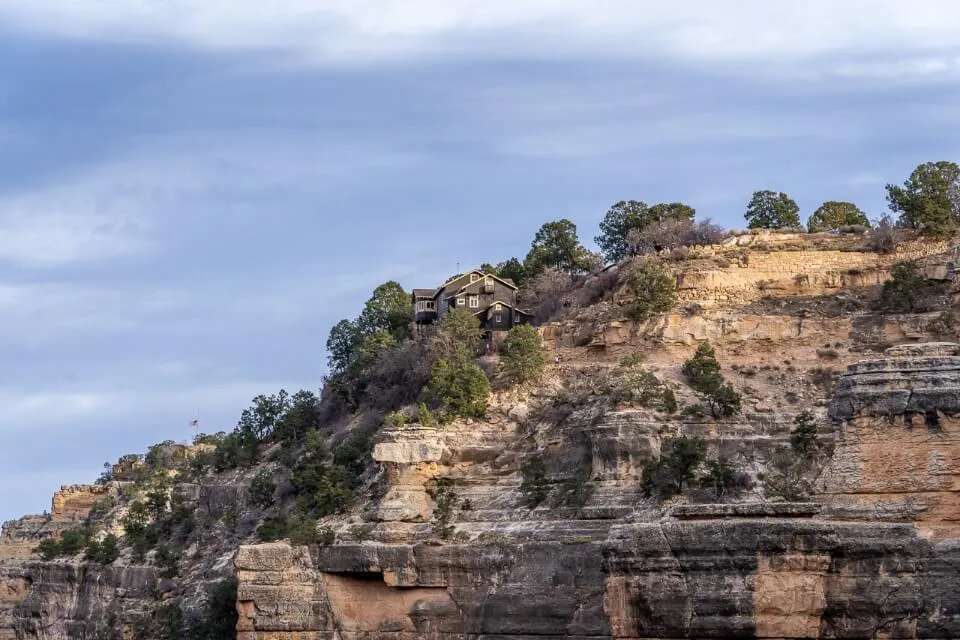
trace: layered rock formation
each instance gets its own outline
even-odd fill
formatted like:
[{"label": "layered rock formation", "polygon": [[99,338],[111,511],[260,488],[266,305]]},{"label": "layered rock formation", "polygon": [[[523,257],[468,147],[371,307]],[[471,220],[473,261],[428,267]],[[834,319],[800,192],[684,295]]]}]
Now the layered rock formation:
[{"label": "layered rock formation", "polygon": [[[942,244],[906,243],[896,255],[881,255],[839,246],[848,240],[778,233],[735,237],[726,246],[698,249],[678,269],[684,272],[680,294],[687,306],[639,324],[624,320],[616,296],[541,329],[548,348],[564,356],[536,390],[500,392],[485,420],[379,428],[362,495],[350,512],[318,523],[335,531],[336,543],[312,548],[281,542],[254,544],[254,531],[266,512],[253,510],[246,497],[251,477],[260,469],[196,476],[171,472],[171,488],[203,531],[183,547],[177,580],[165,577],[155,555],[135,563],[128,549],[107,567],[85,561],[81,554],[44,563],[33,551],[40,541],[82,524],[96,501],[116,493],[120,504],[103,530],[123,534],[120,520],[130,500],[113,487],[64,487],[53,499],[51,513],[5,524],[0,539],[0,640],[132,638],[131,621],[176,601],[197,607],[203,585],[233,570],[237,577],[238,639],[295,640],[614,638],[909,638],[960,638],[960,438],[960,351],[954,343],[900,344],[937,339],[931,325],[938,313],[893,315],[863,311],[851,315],[836,299],[816,297],[878,284],[897,260],[935,256]],[[643,470],[677,434],[706,438],[711,456],[724,455],[754,485],[733,501],[721,502],[694,488],[664,505],[643,495]],[[777,448],[787,444],[795,415],[808,408],[817,415],[821,442],[833,452],[815,479],[815,494],[806,502],[779,502],[762,490]],[[705,339],[715,344],[726,377],[744,394],[741,414],[716,420],[694,406],[702,400],[682,381],[679,364]],[[608,403],[610,372],[639,350],[646,369],[674,391],[683,412]],[[521,489],[523,464],[535,455],[543,461],[549,497],[532,509]],[[457,498],[449,514],[438,513],[437,490],[443,479]],[[144,461],[130,455],[113,473],[130,478],[144,471]],[[165,447],[157,451],[179,465],[201,450]],[[935,277],[949,277],[944,259],[923,265]],[[272,450],[263,469],[288,464]],[[438,533],[441,517],[454,531],[445,539]],[[277,486],[276,497],[289,503],[289,486]]]},{"label": "layered rock formation", "polygon": [[[546,512],[521,510],[522,520],[503,512],[510,490],[488,491],[482,520],[470,515],[457,525],[461,543],[433,544],[413,522],[424,518],[430,501],[425,492],[409,500],[410,513],[398,508],[396,501],[431,477],[455,467],[470,476],[451,450],[454,441],[469,450],[469,435],[414,430],[388,438],[375,455],[391,466],[393,482],[380,513],[411,524],[383,522],[378,527],[392,531],[392,543],[374,541],[308,550],[281,543],[242,547],[237,558],[242,640],[469,638],[960,638],[960,594],[954,586],[960,572],[960,548],[956,526],[960,444],[954,434],[960,394],[960,362],[955,345],[939,344],[890,351],[884,358],[855,365],[841,379],[829,412],[840,430],[833,459],[821,477],[822,495],[815,503],[751,503],[728,505],[679,505],[661,515],[642,511],[640,497],[628,516],[624,512],[583,509],[596,519],[544,519]],[[589,425],[581,423],[592,478],[601,486],[609,480],[623,493],[636,486],[644,459],[656,456],[661,435],[642,412],[614,412]],[[492,521],[494,504],[501,504],[501,518]]]}]

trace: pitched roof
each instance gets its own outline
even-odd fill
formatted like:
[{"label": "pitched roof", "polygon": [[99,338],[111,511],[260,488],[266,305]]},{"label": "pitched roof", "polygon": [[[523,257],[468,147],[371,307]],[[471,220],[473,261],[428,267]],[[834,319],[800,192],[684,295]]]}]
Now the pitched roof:
[{"label": "pitched roof", "polygon": [[510,279],[501,278],[495,274],[484,272],[478,269],[472,269],[460,274],[458,274],[448,279],[439,287],[431,292],[431,297],[435,297],[459,279],[467,277],[472,273],[476,273],[480,275],[481,279],[466,283],[461,288],[456,295],[462,292],[464,288],[481,281],[483,277],[491,277],[501,282],[514,290],[518,289],[517,285]]},{"label": "pitched roof", "polygon": [[433,293],[434,293],[435,289],[426,289],[420,288],[422,289],[413,289],[411,294],[415,297],[432,297]]},{"label": "pitched roof", "polygon": [[508,307],[517,312],[527,316],[532,316],[534,315],[519,308],[515,305],[504,301],[499,300],[495,300],[487,305],[486,307],[478,311],[473,315],[477,315],[480,313],[488,312],[495,304],[499,303],[504,306]]}]

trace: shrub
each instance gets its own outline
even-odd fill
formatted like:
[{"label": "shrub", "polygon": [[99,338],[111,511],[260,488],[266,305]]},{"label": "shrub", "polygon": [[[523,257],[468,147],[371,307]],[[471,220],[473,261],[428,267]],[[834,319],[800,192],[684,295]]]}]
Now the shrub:
[{"label": "shrub", "polygon": [[444,315],[437,325],[437,329],[430,341],[430,351],[438,358],[453,359],[467,353],[468,357],[481,353],[483,344],[483,331],[479,320],[469,309],[456,307]]},{"label": "shrub", "polygon": [[268,507],[273,501],[273,496],[276,489],[276,485],[270,472],[262,469],[253,479],[248,489],[248,498],[251,503],[259,507],[264,508]]},{"label": "shrub", "polygon": [[715,498],[720,499],[724,497],[736,484],[736,470],[726,457],[720,456],[706,462],[706,472],[701,478],[701,483],[712,490]]},{"label": "shrub", "polygon": [[826,201],[811,215],[808,221],[808,228],[810,232],[831,230],[837,230],[853,226],[865,228],[870,224],[866,216],[854,203],[839,201]]},{"label": "shrub", "polygon": [[694,355],[683,364],[681,370],[692,388],[703,395],[707,401],[714,417],[728,417],[738,412],[741,406],[741,396],[730,384],[725,383],[713,347],[706,342],[699,345]]},{"label": "shrub", "polygon": [[118,559],[120,554],[119,541],[115,535],[111,534],[104,537],[101,541],[91,540],[88,542],[85,554],[86,560],[103,565],[111,564]]},{"label": "shrub", "polygon": [[425,403],[421,402],[418,407],[418,422],[423,426],[433,426],[434,422],[434,416]]},{"label": "shrub", "polygon": [[236,605],[238,583],[236,577],[228,577],[214,584],[207,592],[202,614],[199,618],[190,621],[187,632],[182,636],[194,640],[232,640],[237,636],[236,628],[238,617]]},{"label": "shrub", "polygon": [[501,357],[500,366],[507,378],[516,384],[539,381],[547,362],[540,335],[535,327],[528,325],[519,325],[510,330],[500,348]]},{"label": "shrub", "polygon": [[912,261],[896,263],[891,270],[891,279],[884,282],[881,293],[880,304],[884,310],[898,312],[912,312],[925,310],[928,302],[928,297],[932,290],[931,283],[920,273],[918,265]]},{"label": "shrub", "polygon": [[874,220],[874,227],[870,232],[868,238],[869,248],[873,251],[884,254],[892,253],[896,250],[897,245],[894,225],[890,215],[884,215],[878,220]]},{"label": "shrub", "polygon": [[808,411],[805,411],[794,418],[794,428],[791,432],[790,437],[790,441],[791,449],[797,454],[805,458],[810,458],[816,455],[819,449],[817,437],[818,434],[815,419],[812,413]]},{"label": "shrub", "polygon": [[674,250],[699,245],[711,245],[720,243],[726,236],[725,230],[708,219],[695,223],[688,219],[668,219],[661,222],[650,224],[644,227],[631,230],[628,235],[628,244],[632,253],[638,254],[655,251],[668,250]]},{"label": "shrub", "polygon": [[643,364],[644,360],[642,352],[637,351],[623,358],[622,358],[619,364],[620,368],[628,368],[637,367]]},{"label": "shrub", "polygon": [[702,438],[682,436],[667,440],[663,443],[659,460],[644,465],[641,483],[645,495],[650,496],[655,494],[664,499],[683,492],[684,485],[696,477],[696,472],[703,462],[706,451],[706,443]]},{"label": "shrub", "polygon": [[549,268],[534,277],[526,279],[522,288],[519,293],[519,298],[525,307],[532,312],[536,320],[541,322],[549,320],[561,309],[569,305],[571,295],[575,287],[575,277],[569,273],[553,268]]},{"label": "shrub", "polygon": [[453,534],[454,528],[450,523],[453,518],[457,502],[457,497],[454,491],[453,481],[449,478],[438,478],[430,493],[435,503],[433,511],[433,532],[441,539],[446,540]]},{"label": "shrub", "polygon": [[663,407],[665,412],[669,414],[673,414],[677,412],[678,408],[678,404],[673,390],[668,387],[664,387],[663,394]]},{"label": "shrub", "polygon": [[292,545],[315,545],[328,546],[335,542],[335,532],[328,526],[318,528],[316,521],[302,514],[298,514],[289,520],[287,524],[287,535]]},{"label": "shrub", "polygon": [[628,309],[627,316],[636,321],[642,321],[648,318],[651,314],[666,312],[673,308],[676,303],[676,278],[665,268],[658,263],[648,262],[640,266],[629,282],[628,289],[634,299]]},{"label": "shrub", "polygon": [[720,365],[716,358],[714,348],[708,342],[700,343],[693,356],[682,364],[681,371],[689,382],[691,387],[699,391],[703,387],[714,387],[716,378],[721,378]]},{"label": "shrub", "polygon": [[805,499],[811,491],[811,485],[804,475],[808,467],[807,461],[797,456],[790,448],[781,446],[774,451],[771,457],[764,483],[764,494],[769,497],[774,497],[789,501],[797,501]]},{"label": "shrub", "polygon": [[301,511],[315,517],[321,517],[342,512],[349,505],[353,498],[353,492],[345,485],[349,476],[345,467],[336,463],[330,464],[326,461],[327,455],[326,444],[315,430],[307,434],[305,453],[295,466],[292,475],[292,481],[297,497],[298,505]]},{"label": "shrub", "polygon": [[549,493],[549,487],[546,476],[546,468],[543,459],[538,455],[533,455],[524,462],[521,467],[521,472],[523,479],[520,488],[529,507],[533,508],[543,501]]},{"label": "shrub", "polygon": [[257,537],[263,542],[271,542],[284,539],[287,535],[287,522],[285,518],[279,517],[268,517],[257,527],[256,532]]},{"label": "shrub", "polygon": [[448,420],[457,416],[467,418],[482,418],[486,413],[490,390],[489,380],[480,368],[463,353],[449,360],[441,358],[434,363],[429,383],[424,390],[425,399],[441,407],[444,419]]}]

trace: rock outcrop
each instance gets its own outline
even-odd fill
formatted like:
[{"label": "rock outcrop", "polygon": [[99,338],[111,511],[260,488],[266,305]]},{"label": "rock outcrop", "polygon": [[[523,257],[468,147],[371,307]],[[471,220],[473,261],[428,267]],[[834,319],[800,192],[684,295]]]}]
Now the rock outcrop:
[{"label": "rock outcrop", "polygon": [[[391,543],[338,544],[309,551],[282,543],[242,547],[237,558],[242,640],[469,638],[945,638],[960,637],[960,594],[953,585],[960,568],[958,513],[960,442],[956,438],[960,364],[955,345],[940,343],[891,349],[884,358],[855,365],[841,379],[829,412],[840,430],[832,459],[820,478],[821,494],[814,503],[680,504],[660,513],[635,509],[643,503],[629,488],[638,486],[643,462],[658,455],[661,433],[654,420],[643,411],[614,412],[591,420],[569,418],[583,436],[583,453],[600,495],[606,482],[639,501],[626,511],[585,508],[578,512],[551,511],[554,519],[544,520],[539,510],[505,513],[506,491],[482,504],[484,518],[469,517],[457,525],[462,541],[434,544],[410,523],[406,542],[394,531]],[[453,435],[437,429],[415,429],[388,437],[375,453],[398,484],[386,493],[391,513],[402,513],[392,503],[427,477],[451,473],[448,464],[471,476],[455,452],[459,446],[470,449],[470,432]],[[732,425],[714,426],[726,430],[727,451],[741,450],[751,437],[744,426],[739,442]],[[429,498],[425,492],[411,501],[419,518],[428,510]],[[498,466],[496,458],[485,462],[487,472]]]},{"label": "rock outcrop", "polygon": [[[893,255],[857,250],[862,238],[759,232],[691,251],[688,262],[670,262],[680,277],[679,308],[638,323],[624,319],[618,290],[606,290],[603,301],[541,328],[545,345],[562,356],[536,388],[495,392],[486,419],[418,425],[414,406],[382,424],[364,413],[323,425],[332,449],[366,426],[378,429],[348,487],[356,499],[348,511],[318,522],[325,544],[255,543],[257,525],[281,523],[293,508],[290,468],[299,452],[273,445],[258,467],[215,471],[201,464],[212,446],[158,445],[147,458],[126,455],[113,469],[116,484],[64,487],[53,498],[51,514],[6,523],[0,536],[0,640],[110,640],[133,637],[132,624],[168,607],[196,614],[207,585],[235,571],[239,640],[468,640],[734,638],[910,638],[932,640],[960,638],[960,349],[938,338],[937,313],[888,315],[871,310],[861,288],[876,287],[899,259],[921,259],[924,272],[946,282],[954,276],[941,243],[906,242]],[[151,491],[155,508],[170,515],[162,535],[183,534],[173,563],[155,548],[138,557],[126,543],[118,559],[100,565],[77,554],[44,562],[35,552],[36,545],[83,525],[95,504],[107,497],[118,504],[98,525],[98,535],[123,534],[123,515]],[[738,494],[719,494],[700,478],[689,480],[683,493],[663,503],[648,496],[645,474],[670,437],[703,437],[711,461],[735,466]],[[764,487],[801,411],[817,422],[819,451],[826,451],[808,474],[813,495],[780,499]],[[724,376],[744,397],[738,415],[715,418],[682,376],[679,365],[705,340],[715,345]],[[271,507],[254,508],[250,483],[264,469],[276,475]],[[631,400],[669,388],[677,406]],[[626,370],[631,388],[613,390]]]}]

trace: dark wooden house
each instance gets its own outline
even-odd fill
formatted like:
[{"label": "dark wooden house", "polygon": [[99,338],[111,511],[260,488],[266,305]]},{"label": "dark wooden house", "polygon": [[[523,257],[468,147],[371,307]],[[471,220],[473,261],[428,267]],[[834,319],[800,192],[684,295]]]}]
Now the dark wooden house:
[{"label": "dark wooden house", "polygon": [[430,325],[442,318],[450,309],[465,308],[477,316],[484,330],[488,332],[499,331],[506,331],[518,324],[530,323],[532,316],[517,306],[517,286],[513,281],[477,270],[472,270],[466,273],[453,277],[436,289],[414,289],[412,293],[412,302],[414,309],[415,324],[419,327]]}]

